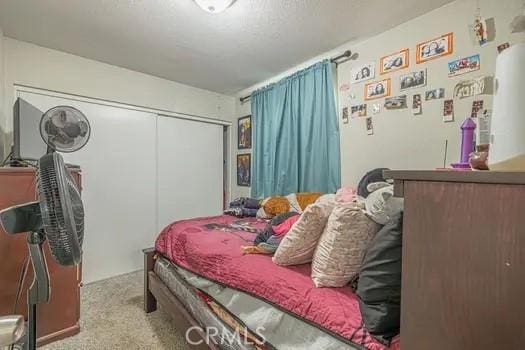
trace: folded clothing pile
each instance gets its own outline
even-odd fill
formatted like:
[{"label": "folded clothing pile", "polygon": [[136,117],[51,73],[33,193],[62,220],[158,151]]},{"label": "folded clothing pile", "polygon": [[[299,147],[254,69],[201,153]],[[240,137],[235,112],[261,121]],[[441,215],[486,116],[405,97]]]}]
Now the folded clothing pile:
[{"label": "folded clothing pile", "polygon": [[299,220],[300,216],[297,212],[289,212],[275,216],[268,224],[263,231],[259,232],[252,246],[242,246],[241,251],[246,254],[274,254],[283,239],[291,229],[295,222]]},{"label": "folded clothing pile", "polygon": [[229,208],[224,211],[225,214],[234,216],[239,217],[255,217],[260,207],[260,200],[244,197],[240,197],[229,203]]}]

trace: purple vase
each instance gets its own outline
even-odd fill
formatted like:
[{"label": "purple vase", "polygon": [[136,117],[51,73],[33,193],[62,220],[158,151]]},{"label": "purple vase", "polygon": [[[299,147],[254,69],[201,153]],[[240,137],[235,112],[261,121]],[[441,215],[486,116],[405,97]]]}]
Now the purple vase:
[{"label": "purple vase", "polygon": [[460,162],[451,164],[452,168],[465,169],[470,168],[469,160],[469,156],[474,150],[474,131],[476,128],[476,124],[473,119],[469,117],[463,122],[461,126],[462,138],[461,147]]}]

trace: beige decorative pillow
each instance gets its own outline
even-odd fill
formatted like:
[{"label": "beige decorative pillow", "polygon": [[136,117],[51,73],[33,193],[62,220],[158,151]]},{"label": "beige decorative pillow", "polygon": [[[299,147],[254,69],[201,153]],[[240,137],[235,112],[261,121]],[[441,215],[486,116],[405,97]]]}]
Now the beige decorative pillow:
[{"label": "beige decorative pillow", "polygon": [[363,258],[370,243],[375,235],[379,230],[381,226],[370,219],[356,203],[344,203],[336,206],[333,210],[315,251],[312,264],[312,279],[316,287],[343,287],[359,272]]},{"label": "beige decorative pillow", "polygon": [[274,263],[282,266],[303,264],[311,261],[318,241],[324,229],[331,212],[334,206],[334,203],[329,202],[313,203],[306,207],[300,218],[292,227],[281,242],[272,259]]}]

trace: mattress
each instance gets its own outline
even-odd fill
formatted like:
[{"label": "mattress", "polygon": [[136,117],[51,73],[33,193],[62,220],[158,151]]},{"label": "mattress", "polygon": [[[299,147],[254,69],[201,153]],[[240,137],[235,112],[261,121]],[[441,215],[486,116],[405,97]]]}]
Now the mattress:
[{"label": "mattress", "polygon": [[348,346],[360,349],[375,350],[395,349],[399,346],[397,340],[391,345],[382,343],[370,335],[363,323],[360,312],[358,299],[349,286],[341,288],[316,288],[311,279],[311,264],[286,267],[279,266],[273,263],[270,256],[242,254],[240,246],[252,244],[256,234],[253,232],[264,228],[265,222],[254,218],[240,219],[224,215],[220,216],[178,221],[169,225],[161,232],[156,241],[156,250],[178,267],[206,280],[250,296],[272,306],[276,309],[328,334]]},{"label": "mattress", "polygon": [[[349,350],[360,349],[338,339],[318,328],[286,313],[265,302],[246,293],[232,289],[196,275],[175,265],[168,260],[161,257],[155,262],[155,272],[159,277],[204,326],[217,326],[220,321],[216,315],[211,316],[210,311],[206,304],[195,294],[195,290],[203,291],[235,317],[241,321],[243,325],[252,331],[258,329],[257,333],[263,336],[265,341],[269,344],[269,348],[288,350]],[[227,326],[221,325],[226,332],[233,332]],[[231,344],[237,349],[242,344]]]}]

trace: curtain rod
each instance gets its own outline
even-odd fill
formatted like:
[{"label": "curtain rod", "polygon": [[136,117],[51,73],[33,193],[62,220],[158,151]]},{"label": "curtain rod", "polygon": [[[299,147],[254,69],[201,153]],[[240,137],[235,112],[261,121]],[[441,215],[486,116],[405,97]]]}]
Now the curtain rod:
[{"label": "curtain rod", "polygon": [[[353,55],[352,54],[351,50],[347,50],[341,54],[330,59],[331,62],[336,64],[336,68],[339,63],[342,63],[352,58]],[[243,103],[251,98],[251,93],[250,95],[244,96],[239,98],[240,102]],[[345,60],[341,62],[337,62],[342,59],[345,58]]]}]

